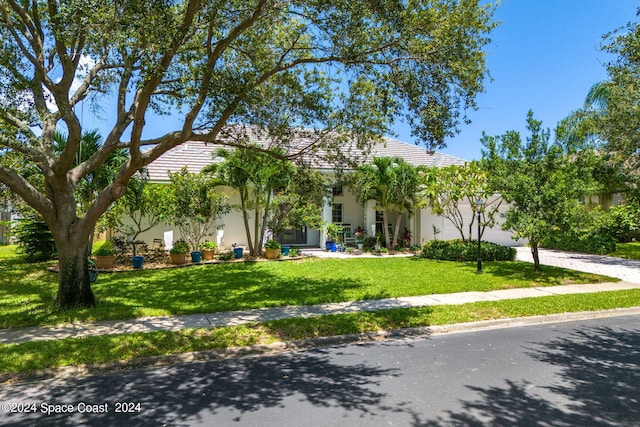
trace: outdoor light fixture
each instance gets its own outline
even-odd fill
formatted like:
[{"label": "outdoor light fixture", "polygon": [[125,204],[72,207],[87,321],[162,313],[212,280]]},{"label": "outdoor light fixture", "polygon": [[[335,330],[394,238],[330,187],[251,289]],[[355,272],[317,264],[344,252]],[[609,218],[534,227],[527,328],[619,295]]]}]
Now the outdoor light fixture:
[{"label": "outdoor light fixture", "polygon": [[482,273],[482,267],[481,244],[481,212],[483,207],[485,203],[482,199],[478,198],[475,203],[477,213],[478,229],[478,237],[477,260],[477,273]]}]

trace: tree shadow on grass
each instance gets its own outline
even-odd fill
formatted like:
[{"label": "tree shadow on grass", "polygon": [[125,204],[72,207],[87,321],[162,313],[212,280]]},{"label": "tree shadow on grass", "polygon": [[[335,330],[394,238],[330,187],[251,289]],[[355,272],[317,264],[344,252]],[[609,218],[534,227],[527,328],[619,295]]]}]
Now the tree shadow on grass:
[{"label": "tree shadow on grass", "polygon": [[[178,365],[162,368],[129,371],[80,379],[60,381],[42,391],[35,391],[35,387],[26,385],[31,392],[20,392],[21,384],[0,390],[0,400],[7,401],[20,396],[21,401],[57,403],[109,403],[110,413],[100,415],[62,414],[47,416],[40,414],[11,414],[3,420],[3,425],[36,426],[45,421],[50,426],[88,423],[95,425],[163,425],[180,426],[195,422],[207,423],[207,416],[213,415],[224,425],[255,421],[254,412],[270,408],[286,411],[288,403],[294,406],[288,411],[295,410],[297,402],[303,400],[315,407],[348,411],[355,417],[365,419],[386,413],[404,415],[414,419],[419,416],[403,405],[390,406],[384,403],[386,394],[374,390],[383,377],[397,374],[396,369],[384,369],[359,362],[345,366],[333,363],[327,350],[316,350],[306,352],[258,358],[242,358],[232,360]],[[141,412],[121,414],[114,413],[115,402],[140,402]]]},{"label": "tree shadow on grass", "polygon": [[538,343],[528,352],[531,357],[545,363],[559,367],[559,381],[542,389],[553,394],[553,401],[535,394],[527,381],[507,382],[507,387],[468,387],[479,395],[478,400],[462,402],[464,413],[450,413],[447,419],[438,419],[425,424],[431,426],[443,425],[468,426],[490,425],[495,426],[627,426],[640,425],[640,335],[637,331],[621,330],[600,327],[582,329],[563,338],[544,343]]}]

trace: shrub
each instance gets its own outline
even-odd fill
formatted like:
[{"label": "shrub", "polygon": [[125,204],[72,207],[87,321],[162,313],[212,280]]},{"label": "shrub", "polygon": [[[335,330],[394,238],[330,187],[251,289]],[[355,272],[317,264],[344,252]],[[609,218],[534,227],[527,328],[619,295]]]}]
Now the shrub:
[{"label": "shrub", "polygon": [[265,245],[265,248],[268,249],[281,249],[281,245],[278,241],[274,240],[268,240]]},{"label": "shrub", "polygon": [[[443,241],[439,240],[429,241],[424,244],[422,248],[422,256],[426,258],[432,259],[456,261],[471,261],[477,259],[478,253],[477,242],[470,242],[457,239],[455,240]],[[515,248],[499,245],[491,242],[481,241],[481,256],[483,261],[514,261],[516,254]]]},{"label": "shrub", "polygon": [[189,247],[188,243],[182,240],[178,240],[180,241],[175,242],[171,250],[170,251],[171,254],[185,254],[189,251]]},{"label": "shrub", "polygon": [[640,209],[631,205],[618,205],[610,209],[605,213],[604,226],[612,237],[616,239],[616,241],[622,243],[631,241],[640,237]]},{"label": "shrub", "polygon": [[558,233],[543,240],[541,244],[544,248],[595,254],[606,254],[616,251],[616,241],[606,228],[598,228],[600,229]]},{"label": "shrub", "polygon": [[200,249],[203,250],[216,250],[217,248],[217,244],[214,242],[209,241],[207,240],[199,245]]},{"label": "shrub", "polygon": [[46,224],[39,218],[32,216],[19,220],[15,228],[14,233],[18,242],[20,251],[28,256],[30,262],[38,262],[51,260],[57,257],[56,247],[51,232]]},{"label": "shrub", "polygon": [[93,256],[115,256],[116,252],[113,242],[108,240],[106,241],[97,243],[93,246],[98,246],[93,249]]},{"label": "shrub", "polygon": [[371,250],[375,248],[376,244],[378,244],[378,239],[375,237],[366,237],[363,242],[363,248],[366,250]]}]

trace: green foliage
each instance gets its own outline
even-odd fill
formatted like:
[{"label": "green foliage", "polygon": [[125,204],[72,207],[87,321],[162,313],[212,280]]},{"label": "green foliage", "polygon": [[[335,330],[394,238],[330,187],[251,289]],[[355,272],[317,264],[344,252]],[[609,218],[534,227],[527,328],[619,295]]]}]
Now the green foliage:
[{"label": "green foliage", "polygon": [[568,152],[561,144],[549,144],[550,132],[542,128],[542,123],[533,118],[533,112],[529,111],[527,118],[527,128],[531,134],[523,143],[517,131],[509,131],[501,136],[491,137],[483,135],[482,142],[486,149],[483,153],[482,165],[488,172],[493,182],[492,187],[499,191],[510,206],[506,213],[503,228],[512,230],[514,239],[527,239],[533,251],[534,269],[539,271],[540,267],[537,250],[541,241],[555,234],[566,232],[576,227],[584,208],[582,201],[585,195],[592,193],[597,186],[593,178],[593,164],[589,161],[592,157],[582,152]]},{"label": "green foliage", "polygon": [[[246,146],[249,139],[244,123],[261,130],[269,148],[280,148],[293,158],[312,151],[331,161],[345,160],[341,148],[346,140],[365,150],[400,117],[406,117],[417,139],[430,149],[443,145],[446,137],[454,134],[466,111],[476,107],[474,101],[487,75],[484,50],[493,27],[493,6],[474,1],[402,2],[379,4],[375,2],[283,2],[129,1],[90,2],[70,0],[42,3],[19,1],[0,2],[2,48],[0,55],[0,182],[44,216],[54,232],[62,262],[82,258],[87,248],[78,239],[87,239],[111,204],[122,196],[131,177],[164,153],[190,140]],[[109,130],[96,152],[76,163],[87,115],[110,111]],[[100,170],[111,154],[124,148],[127,157],[107,184],[98,186],[77,217],[81,182]],[[74,268],[60,268],[60,304],[67,306],[94,304],[88,281],[76,274],[64,275]],[[168,115],[178,111],[180,119],[175,127],[146,140],[149,114]],[[293,128],[314,128],[310,145],[292,146],[301,132]],[[54,134],[58,128],[68,132],[64,149],[56,152]]]},{"label": "green foliage", "polygon": [[224,194],[220,194],[215,191],[214,180],[206,173],[195,174],[189,173],[186,165],[179,172],[169,173],[170,181],[169,189],[170,199],[164,202],[170,206],[170,219],[179,229],[190,245],[193,250],[197,250],[201,240],[211,233],[215,228],[220,226],[215,221],[230,211],[230,207],[227,203],[228,197]]},{"label": "green foliage", "polygon": [[[167,202],[171,199],[171,187],[164,184],[153,184],[149,182],[145,175],[141,173],[141,176],[130,181],[124,196],[114,203],[101,220],[102,225],[114,228],[123,234],[128,235],[131,240],[136,240],[140,234],[149,230],[161,223],[171,219],[171,204]],[[133,227],[130,231],[123,227],[124,221],[128,224],[133,223]]]},{"label": "green foliage", "polygon": [[630,242],[635,239],[637,241],[640,237],[640,210],[636,205],[624,204],[610,208],[605,214],[605,227],[612,237],[618,242]]},{"label": "green foliage", "polygon": [[328,223],[324,225],[324,227],[325,231],[329,240],[333,242],[338,242],[341,235],[342,235],[343,231],[343,227],[341,224],[333,223]]},{"label": "green foliage", "polygon": [[20,252],[26,254],[30,262],[40,262],[55,259],[57,256],[56,246],[50,230],[46,224],[39,218],[35,216],[29,216],[18,221],[13,230],[14,235],[17,239]]},{"label": "green foliage", "polygon": [[290,178],[286,185],[276,191],[272,202],[272,208],[269,215],[268,226],[273,232],[276,240],[285,229],[297,229],[305,226],[312,229],[319,229],[322,224],[322,209],[327,190],[326,175],[316,170],[312,170],[306,167],[286,168],[290,173]]},{"label": "green foliage", "polygon": [[281,249],[281,244],[276,240],[270,239],[272,240],[268,240],[265,244],[265,248],[268,249]]},{"label": "green foliage", "polygon": [[200,249],[205,250],[216,250],[218,246],[215,242],[209,241],[207,240],[199,245]]},{"label": "green foliage", "polygon": [[[464,211],[466,207],[471,206],[475,212],[477,200],[481,200],[484,204],[481,210],[481,236],[487,227],[492,228],[495,224],[497,215],[503,199],[491,186],[487,171],[483,170],[478,162],[472,162],[463,166],[452,165],[444,168],[434,167],[426,169],[422,180],[425,184],[422,204],[429,204],[432,213],[447,218],[459,232],[463,240],[471,240],[477,215],[465,216]],[[433,225],[434,238],[440,231]]]},{"label": "green foliage", "polygon": [[171,254],[185,254],[190,251],[189,250],[189,245],[186,241],[180,240],[174,243],[172,248],[170,251]]},{"label": "green foliage", "polygon": [[[440,241],[428,241],[422,247],[422,251],[421,256],[425,258],[452,261],[468,261],[477,260],[478,254],[478,249],[477,242],[473,242],[459,239],[458,240]],[[481,254],[482,260],[489,261],[511,261],[515,260],[516,252],[515,248],[499,245],[491,242],[481,241]]]},{"label": "green foliage", "polygon": [[[240,198],[240,205],[234,207],[242,212],[246,235],[250,254],[257,257],[258,251],[262,246],[264,235],[276,204],[274,194],[289,185],[292,175],[296,172],[291,162],[278,158],[283,156],[282,151],[276,149],[269,153],[260,150],[255,145],[246,148],[242,148],[231,151],[219,149],[216,155],[225,159],[222,163],[209,165],[205,170],[213,175],[218,185],[228,185],[238,191]],[[253,230],[250,224],[249,217],[252,211],[254,219]],[[295,202],[291,201],[293,207]]]},{"label": "green foliage", "polygon": [[398,212],[393,236],[391,236],[387,227],[383,228],[385,247],[392,247],[392,243],[396,243],[400,237],[400,224],[405,216],[411,216],[417,206],[420,183],[419,177],[422,168],[413,166],[400,157],[374,157],[371,163],[362,165],[353,173],[347,177],[347,184],[362,204],[371,199],[376,201],[376,209],[383,214],[383,224],[388,224],[388,212]]},{"label": "green foliage", "polygon": [[116,255],[116,249],[112,241],[106,239],[106,241],[94,243],[94,247],[92,252],[94,256],[111,256]]},{"label": "green foliage", "polygon": [[300,252],[301,251],[297,248],[291,248],[289,252],[289,257],[295,257],[299,256]]}]

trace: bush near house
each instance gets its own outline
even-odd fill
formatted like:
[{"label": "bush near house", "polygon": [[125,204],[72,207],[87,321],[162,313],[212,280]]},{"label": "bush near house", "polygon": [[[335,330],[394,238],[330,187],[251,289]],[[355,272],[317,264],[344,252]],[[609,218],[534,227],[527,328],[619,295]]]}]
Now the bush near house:
[{"label": "bush near house", "polygon": [[[477,259],[478,255],[478,247],[477,242],[464,241],[459,239],[445,241],[439,240],[429,241],[424,244],[422,248],[422,257],[432,259],[455,261],[472,261]],[[511,261],[515,260],[516,252],[515,248],[499,245],[491,242],[481,241],[481,256],[484,261]]]}]

